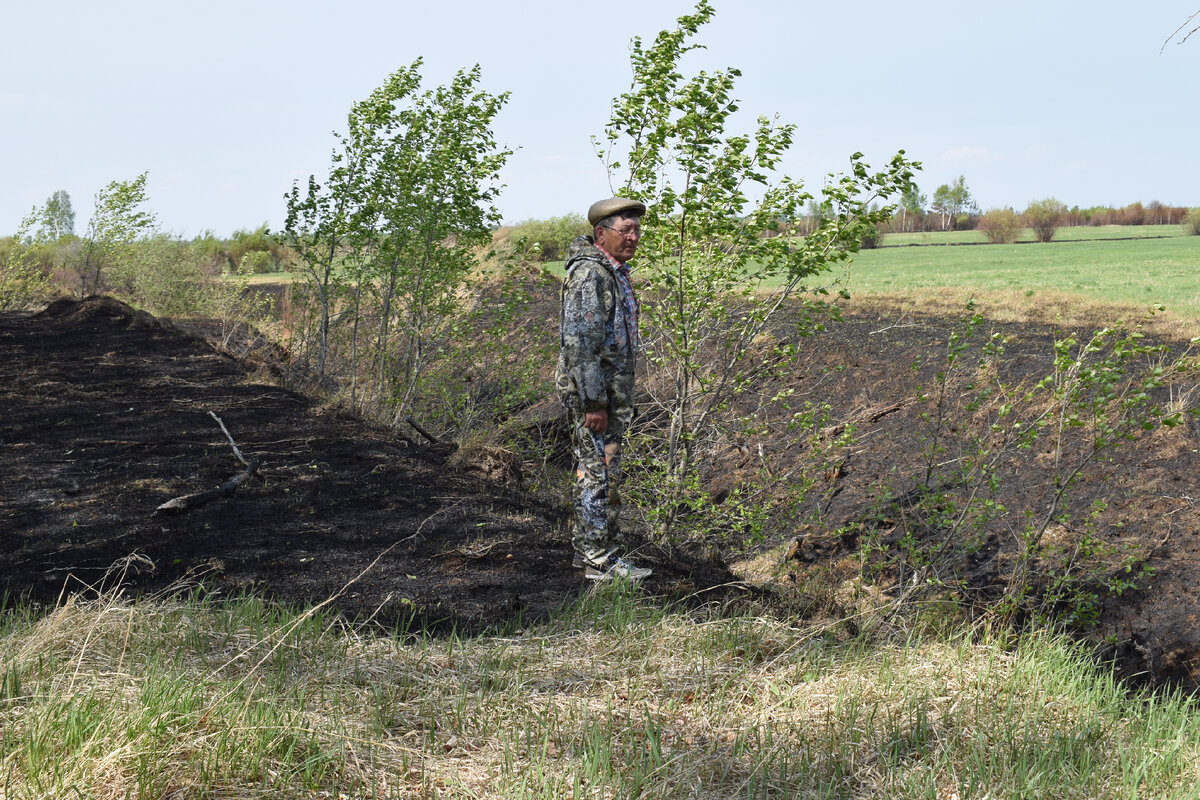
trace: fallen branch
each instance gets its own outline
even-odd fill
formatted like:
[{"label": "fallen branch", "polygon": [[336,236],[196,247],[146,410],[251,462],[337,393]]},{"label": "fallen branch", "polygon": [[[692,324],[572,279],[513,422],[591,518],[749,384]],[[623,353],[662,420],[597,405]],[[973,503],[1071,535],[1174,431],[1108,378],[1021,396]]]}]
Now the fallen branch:
[{"label": "fallen branch", "polygon": [[902,409],[908,403],[898,403],[869,410],[857,417],[825,428],[821,432],[822,439],[831,439],[841,435],[844,431],[848,424],[856,426],[866,424],[873,424],[888,415]]},{"label": "fallen branch", "polygon": [[406,419],[407,423],[415,429],[419,433],[433,444],[441,444],[440,440],[426,430],[409,415]]},{"label": "fallen branch", "polygon": [[223,484],[215,488],[174,498],[158,506],[153,513],[157,515],[171,513],[179,513],[197,507],[217,498],[230,494],[251,478],[258,465],[258,458],[248,462],[241,452],[221,419],[213,412],[209,410],[209,414],[215,420],[226,437],[237,459],[247,468]]},{"label": "fallen branch", "polygon": [[258,465],[258,460],[254,459],[247,466],[246,470],[238,474],[225,483],[215,488],[175,498],[157,507],[153,514],[179,513],[204,504],[214,499],[230,494],[251,478]]}]

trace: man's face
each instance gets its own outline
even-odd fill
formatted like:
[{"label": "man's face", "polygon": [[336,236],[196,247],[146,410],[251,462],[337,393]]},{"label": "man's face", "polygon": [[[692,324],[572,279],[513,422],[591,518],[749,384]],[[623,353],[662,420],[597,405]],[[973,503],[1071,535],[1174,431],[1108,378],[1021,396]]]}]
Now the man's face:
[{"label": "man's face", "polygon": [[624,263],[633,257],[637,249],[641,234],[640,220],[636,218],[617,219],[611,228],[601,226],[596,228],[596,243],[620,261]]}]

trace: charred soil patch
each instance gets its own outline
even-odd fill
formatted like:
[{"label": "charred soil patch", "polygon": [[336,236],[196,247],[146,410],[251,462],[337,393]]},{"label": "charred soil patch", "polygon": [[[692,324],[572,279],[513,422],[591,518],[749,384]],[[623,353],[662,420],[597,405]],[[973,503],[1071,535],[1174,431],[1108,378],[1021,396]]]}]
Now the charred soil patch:
[{"label": "charred soil patch", "polygon": [[[248,363],[219,353],[204,340],[107,298],[59,302],[39,314],[0,314],[0,533],[0,584],[9,597],[50,604],[66,592],[121,584],[139,595],[196,584],[219,596],[251,592],[303,607],[331,599],[348,619],[473,630],[543,616],[587,589],[581,571],[573,570],[562,509],[526,494],[489,470],[488,459],[467,458],[448,447],[425,446],[261,379],[261,362]],[[717,565],[676,555],[659,561],[646,589],[665,596],[685,595],[730,582],[733,576]],[[259,460],[255,476],[232,494],[179,514],[154,513],[166,500],[219,486],[244,469],[210,412],[220,418],[246,458]]]}]

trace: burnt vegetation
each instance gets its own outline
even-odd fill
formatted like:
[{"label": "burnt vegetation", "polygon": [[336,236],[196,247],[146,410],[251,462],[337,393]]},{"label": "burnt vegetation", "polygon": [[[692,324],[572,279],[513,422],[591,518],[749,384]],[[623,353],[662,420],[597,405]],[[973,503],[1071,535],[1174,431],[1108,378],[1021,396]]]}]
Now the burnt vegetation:
[{"label": "burnt vegetation", "polygon": [[[640,554],[657,568],[647,588],[665,599],[754,601],[778,613],[837,617],[849,586],[876,587],[897,611],[949,602],[961,612],[1067,626],[1106,645],[1127,672],[1189,683],[1197,642],[1186,619],[1200,559],[1195,513],[1198,429],[1186,407],[1195,385],[1185,345],[1154,343],[1119,329],[1081,344],[1049,324],[994,324],[979,317],[898,317],[888,308],[857,309],[792,351],[782,347],[791,330],[782,327],[758,345],[776,354],[727,411],[726,437],[705,442],[698,482],[677,511],[677,535],[656,538],[643,517]],[[216,349],[218,325],[160,320],[109,298],[93,298],[0,317],[0,338],[8,355],[0,369],[4,493],[0,514],[11,541],[0,564],[8,596],[50,604],[67,592],[105,584],[111,566],[136,553],[154,568],[125,574],[126,588],[139,593],[189,588],[220,597],[256,592],[299,606],[333,600],[347,618],[376,625],[480,628],[542,617],[578,593],[585,581],[570,567],[561,415],[552,400],[528,404],[495,422],[498,434],[430,443],[406,425],[381,425],[288,386],[282,350],[248,342],[240,359]],[[243,485],[201,506],[173,514],[154,513],[167,500],[218,486],[247,471],[231,444],[258,467]],[[529,324],[544,322],[557,302],[552,281],[529,284]],[[804,433],[789,444],[746,427],[747,407],[759,409],[762,431],[790,425]],[[652,436],[665,418],[648,408],[634,437]],[[478,387],[476,402],[484,407],[503,390]],[[791,400],[764,413],[763,399],[783,394]]]}]

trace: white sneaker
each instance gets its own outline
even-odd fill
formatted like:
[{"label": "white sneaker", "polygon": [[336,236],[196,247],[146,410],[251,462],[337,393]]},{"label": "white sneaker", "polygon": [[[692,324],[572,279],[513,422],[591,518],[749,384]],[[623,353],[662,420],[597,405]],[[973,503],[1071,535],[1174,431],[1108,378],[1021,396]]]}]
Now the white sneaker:
[{"label": "white sneaker", "polygon": [[610,559],[607,566],[601,569],[590,566],[585,567],[585,577],[590,580],[604,580],[623,579],[633,581],[639,581],[652,574],[652,569],[638,567],[622,558],[618,557]]}]

